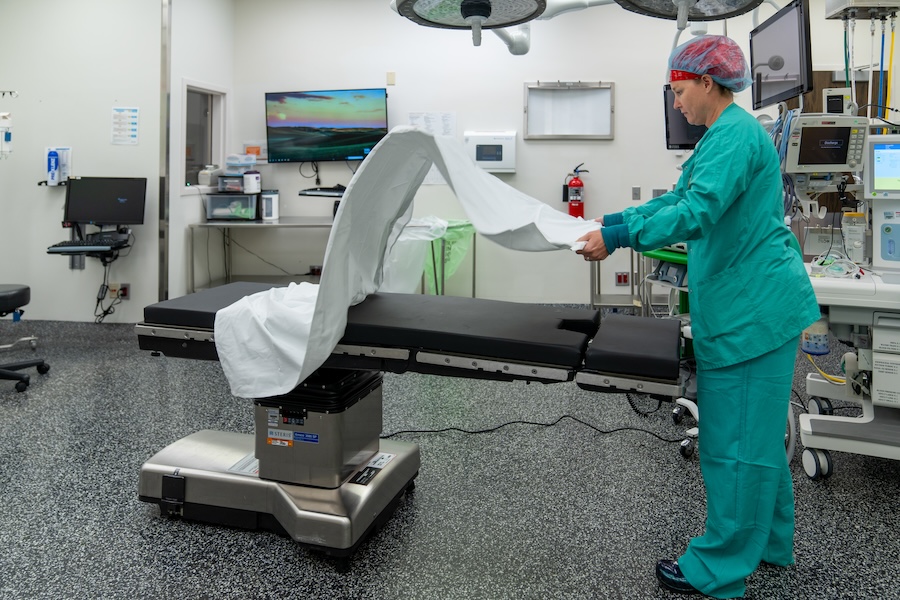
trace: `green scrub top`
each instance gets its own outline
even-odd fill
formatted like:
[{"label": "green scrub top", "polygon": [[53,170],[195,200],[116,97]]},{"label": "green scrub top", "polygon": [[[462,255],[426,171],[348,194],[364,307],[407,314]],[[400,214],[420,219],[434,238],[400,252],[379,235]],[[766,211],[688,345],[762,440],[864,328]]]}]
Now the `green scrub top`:
[{"label": "green scrub top", "polygon": [[715,369],[740,363],[781,347],[821,316],[802,258],[792,246],[792,233],[783,222],[782,178],[778,156],[772,140],[754,117],[733,103],[726,108],[701,139],[690,158],[684,163],[682,174],[674,190],[638,206],[604,217],[603,238],[609,250],[626,245],[642,252],[685,241],[688,249],[690,313],[695,354],[699,368]]}]

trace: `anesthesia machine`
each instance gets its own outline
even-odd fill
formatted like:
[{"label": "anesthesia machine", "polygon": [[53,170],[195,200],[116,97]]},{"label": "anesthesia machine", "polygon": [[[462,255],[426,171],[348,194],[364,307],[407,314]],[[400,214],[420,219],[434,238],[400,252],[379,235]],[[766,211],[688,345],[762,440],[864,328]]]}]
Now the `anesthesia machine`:
[{"label": "anesthesia machine", "polygon": [[[813,480],[830,476],[834,469],[830,451],[840,451],[900,460],[900,135],[884,134],[866,118],[839,114],[796,116],[785,136],[784,171],[787,184],[807,213],[825,217],[825,208],[818,208],[814,200],[824,192],[838,192],[844,211],[839,225],[806,229],[805,251],[815,256],[807,266],[824,319],[803,333],[803,349],[810,355],[828,353],[827,332],[852,348],[841,359],[843,374],[839,377],[820,372],[807,375],[806,388],[810,398],[809,413],[800,415],[800,440],[805,447],[802,465]],[[832,400],[849,401],[863,407],[859,417],[833,415]]]}]

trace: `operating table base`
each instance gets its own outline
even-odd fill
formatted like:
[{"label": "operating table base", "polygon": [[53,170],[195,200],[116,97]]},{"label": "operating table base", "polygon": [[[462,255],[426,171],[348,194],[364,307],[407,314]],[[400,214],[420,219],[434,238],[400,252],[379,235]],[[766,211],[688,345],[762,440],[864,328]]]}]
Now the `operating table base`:
[{"label": "operating table base", "polygon": [[332,489],[290,484],[261,479],[257,476],[258,462],[254,456],[254,435],[205,430],[188,436],[168,446],[149,459],[140,469],[139,496],[142,501],[159,504],[161,514],[249,529],[264,529],[286,535],[301,544],[334,556],[348,556],[371,533],[390,517],[405,492],[412,489],[420,466],[418,445],[390,440],[380,440],[380,447],[371,460],[363,463],[337,488]]}]

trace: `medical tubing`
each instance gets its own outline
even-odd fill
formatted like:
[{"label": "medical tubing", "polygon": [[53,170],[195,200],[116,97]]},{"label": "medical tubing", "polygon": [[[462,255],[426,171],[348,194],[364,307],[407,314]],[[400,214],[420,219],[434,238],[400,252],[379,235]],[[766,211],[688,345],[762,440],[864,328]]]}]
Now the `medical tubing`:
[{"label": "medical tubing", "polygon": [[855,84],[855,72],[853,68],[854,61],[855,43],[855,18],[850,18],[850,25],[849,56],[849,76],[851,96],[851,102],[857,104]]},{"label": "medical tubing", "polygon": [[849,83],[850,79],[849,60],[849,33],[848,29],[849,25],[848,20],[845,15],[843,19],[844,33],[844,60],[845,82]]},{"label": "medical tubing", "polygon": [[822,377],[827,381],[836,385],[844,385],[847,381],[843,378],[837,377],[826,373],[820,369],[813,359],[811,355],[807,354],[806,355],[810,362],[815,368]]},{"label": "medical tubing", "polygon": [[885,114],[883,110],[884,77],[884,60],[886,25],[884,17],[881,17],[881,43],[879,65],[879,83],[878,104],[883,106],[878,115],[883,118]]},{"label": "medical tubing", "polygon": [[867,110],[867,117],[871,118],[871,111],[872,97],[874,85],[874,72],[875,50],[875,35],[876,25],[874,19],[870,19],[870,50],[869,73],[868,98],[868,102],[870,106]]},{"label": "medical tubing", "polygon": [[886,96],[884,103],[886,107],[890,107],[891,97],[891,89],[893,81],[892,75],[895,34],[895,17],[892,12],[891,19],[891,37],[889,53],[889,59],[888,78]]}]

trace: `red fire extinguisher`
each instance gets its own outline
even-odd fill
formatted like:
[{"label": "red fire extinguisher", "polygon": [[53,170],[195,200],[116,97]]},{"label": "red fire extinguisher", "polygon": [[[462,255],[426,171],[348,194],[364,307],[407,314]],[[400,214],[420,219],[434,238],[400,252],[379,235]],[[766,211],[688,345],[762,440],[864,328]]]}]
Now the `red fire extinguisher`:
[{"label": "red fire extinguisher", "polygon": [[567,184],[567,192],[568,212],[570,216],[583,218],[584,214],[583,195],[584,185],[583,181],[579,178],[579,174],[590,172],[579,168],[585,163],[581,163],[574,169],[570,179]]}]

